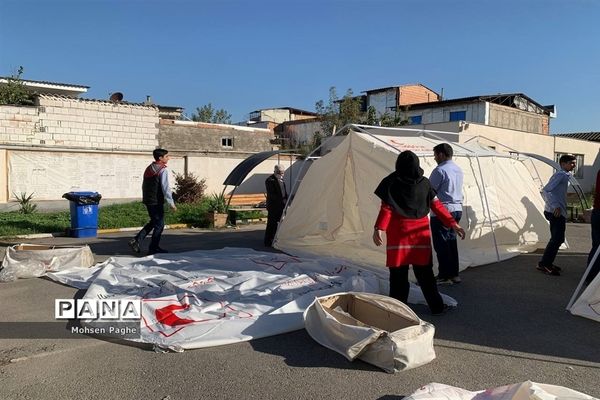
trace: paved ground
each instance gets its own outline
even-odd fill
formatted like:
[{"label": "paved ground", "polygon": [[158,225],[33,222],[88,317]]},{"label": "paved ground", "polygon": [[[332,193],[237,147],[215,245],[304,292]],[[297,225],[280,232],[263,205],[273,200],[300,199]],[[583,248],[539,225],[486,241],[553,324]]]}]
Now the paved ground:
[{"label": "paved ground", "polygon": [[[436,360],[425,366],[405,372],[387,374],[362,362],[349,362],[340,355],[317,345],[304,330],[239,344],[176,353],[158,354],[146,348],[94,339],[0,339],[0,399],[225,399],[322,399],[398,399],[428,382],[440,382],[474,390],[529,380],[566,386],[600,398],[600,323],[567,314],[564,309],[583,272],[589,244],[589,226],[569,224],[568,235],[572,249],[560,254],[557,261],[566,270],[561,278],[546,276],[533,269],[540,254],[523,255],[501,263],[467,270],[463,274],[463,283],[443,290],[460,301],[459,308],[441,317],[430,318],[423,307],[415,307],[416,312],[436,325]],[[30,279],[0,285],[0,321],[53,321],[53,299],[73,297],[77,290],[43,279]],[[229,247],[244,247],[262,250],[263,225],[241,229],[215,232],[195,230],[166,231],[163,244],[173,251]],[[99,262],[111,255],[127,254],[126,234],[111,234],[89,241]],[[37,243],[73,243],[81,240],[66,238],[32,240]]]}]

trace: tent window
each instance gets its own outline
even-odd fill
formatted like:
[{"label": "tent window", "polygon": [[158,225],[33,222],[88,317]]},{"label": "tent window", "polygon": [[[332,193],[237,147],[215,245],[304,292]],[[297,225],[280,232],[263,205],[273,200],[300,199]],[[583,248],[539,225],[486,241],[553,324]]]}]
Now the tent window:
[{"label": "tent window", "polygon": [[449,122],[450,121],[465,121],[466,119],[466,111],[456,111],[454,112],[450,112]]},{"label": "tent window", "polygon": [[[573,172],[573,176],[578,179],[583,179],[583,177],[584,155],[580,154],[571,154],[576,157],[576,164],[577,164],[574,171]],[[562,156],[570,153],[555,153],[555,160],[558,164],[561,156]]]},{"label": "tent window", "polygon": [[418,116],[413,116],[409,117],[409,123],[412,125],[417,125],[422,123],[422,116],[420,115]]},{"label": "tent window", "polygon": [[221,146],[224,148],[233,148],[233,138],[231,137],[222,137],[221,140]]}]

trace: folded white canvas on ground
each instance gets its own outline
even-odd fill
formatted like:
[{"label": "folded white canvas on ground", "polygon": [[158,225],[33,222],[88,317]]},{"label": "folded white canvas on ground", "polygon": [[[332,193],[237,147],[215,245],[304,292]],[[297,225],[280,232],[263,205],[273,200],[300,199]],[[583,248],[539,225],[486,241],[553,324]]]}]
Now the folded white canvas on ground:
[{"label": "folded white canvas on ground", "polygon": [[304,312],[305,328],[313,339],[322,345],[343,355],[351,361],[357,358],[381,368],[390,373],[413,368],[426,364],[435,358],[433,343],[435,329],[433,325],[420,319],[407,305],[390,297],[369,293],[354,293],[341,293],[318,298]]},{"label": "folded white canvas on ground", "polygon": [[[219,250],[164,254],[141,258],[127,257],[113,257],[95,267],[88,269],[75,269],[48,274],[51,279],[82,289],[88,288],[83,299],[142,299],[141,341],[176,351],[186,349],[215,346],[279,334],[304,328],[302,313],[316,297],[345,291],[379,292],[386,281],[379,276],[341,259],[327,258],[299,258],[277,253],[259,252],[250,249],[227,248]],[[423,295],[416,289],[411,291],[410,301],[424,303]],[[447,304],[457,304],[452,298],[443,296]]]},{"label": "folded white canvas on ground", "polygon": [[561,386],[542,384],[529,381],[480,391],[472,391],[437,383],[433,383],[426,385],[415,392],[411,395],[405,398],[405,400],[597,400],[596,398],[580,392]]},{"label": "folded white canvas on ground", "polygon": [[48,272],[53,272],[75,267],[84,268],[88,268],[94,264],[94,257],[92,252],[88,245],[68,247],[36,245],[32,244],[21,244],[7,247],[0,273],[0,282],[6,282],[13,281],[19,278],[26,278],[39,277],[44,275]]}]

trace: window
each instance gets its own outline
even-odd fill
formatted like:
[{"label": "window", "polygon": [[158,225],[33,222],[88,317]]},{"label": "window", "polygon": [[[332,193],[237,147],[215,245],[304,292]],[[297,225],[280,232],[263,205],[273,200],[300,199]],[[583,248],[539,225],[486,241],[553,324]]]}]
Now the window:
[{"label": "window", "polygon": [[222,137],[221,140],[221,146],[225,148],[233,148],[233,138],[231,137]]},{"label": "window", "polygon": [[450,112],[450,116],[449,121],[465,121],[466,119],[466,111],[456,111],[454,112]]},{"label": "window", "polygon": [[[573,171],[573,175],[574,177],[579,179],[583,179],[583,175],[584,155],[580,154],[571,154],[576,157],[576,166],[574,170]],[[555,160],[558,164],[559,162],[560,157],[569,153],[555,153]]]},{"label": "window", "polygon": [[413,116],[409,117],[409,123],[412,125],[417,125],[422,123],[422,116],[420,115],[418,116]]}]

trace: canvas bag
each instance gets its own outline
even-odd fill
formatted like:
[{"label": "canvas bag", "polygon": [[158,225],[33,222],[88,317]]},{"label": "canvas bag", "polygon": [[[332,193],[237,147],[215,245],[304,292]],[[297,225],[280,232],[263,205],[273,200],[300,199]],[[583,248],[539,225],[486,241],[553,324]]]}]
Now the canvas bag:
[{"label": "canvas bag", "polygon": [[433,325],[420,319],[406,304],[390,297],[371,293],[347,292],[317,298],[306,310],[304,314],[305,328],[313,339],[322,345],[343,355],[351,361],[357,358],[381,368],[390,373],[413,368],[426,364],[435,358],[433,343],[435,329]]}]

